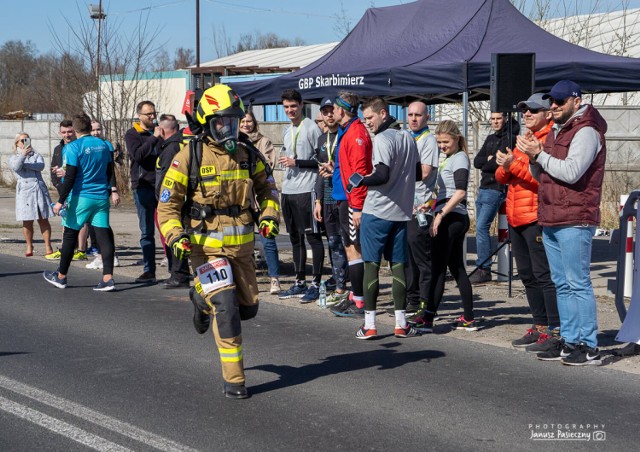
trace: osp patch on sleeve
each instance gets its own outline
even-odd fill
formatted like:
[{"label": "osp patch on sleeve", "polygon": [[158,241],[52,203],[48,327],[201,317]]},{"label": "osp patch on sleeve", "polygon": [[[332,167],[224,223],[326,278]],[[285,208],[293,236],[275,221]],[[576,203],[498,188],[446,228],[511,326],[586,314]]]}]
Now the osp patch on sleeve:
[{"label": "osp patch on sleeve", "polygon": [[356,138],[356,143],[360,146],[362,146],[364,143],[363,139],[361,138]]},{"label": "osp patch on sleeve", "polygon": [[165,203],[169,201],[171,193],[169,189],[165,188],[162,192],[159,199],[160,202]]}]

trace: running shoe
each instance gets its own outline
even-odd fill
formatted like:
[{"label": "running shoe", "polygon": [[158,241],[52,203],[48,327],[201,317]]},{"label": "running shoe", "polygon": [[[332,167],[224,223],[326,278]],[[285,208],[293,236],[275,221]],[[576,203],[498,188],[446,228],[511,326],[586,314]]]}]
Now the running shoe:
[{"label": "running shoe", "polygon": [[412,326],[420,333],[432,333],[433,331],[434,315],[429,313],[425,309],[417,313],[412,319],[409,323]]},{"label": "running shoe", "polygon": [[524,348],[537,342],[540,337],[544,332],[539,331],[545,327],[534,325],[526,331],[525,335],[519,338],[512,341],[511,343],[513,347],[520,348]]},{"label": "running shoe", "polygon": [[311,284],[304,295],[300,300],[301,304],[305,304],[309,303],[314,302],[319,299],[319,289],[317,285],[313,284]]},{"label": "running shoe", "polygon": [[276,295],[280,293],[281,291],[281,286],[278,278],[271,278],[270,290],[270,294]]},{"label": "running shoe", "polygon": [[91,269],[103,269],[103,263],[102,259],[100,255],[98,255],[93,261],[86,265],[86,268]]},{"label": "running shoe", "polygon": [[44,271],[43,274],[44,279],[51,284],[61,289],[66,288],[67,284],[67,277],[60,279],[58,276],[58,270],[55,271]]},{"label": "running shoe", "polygon": [[537,354],[537,359],[544,361],[559,361],[564,358],[567,358],[574,350],[575,346],[565,343],[563,339],[561,339],[553,342],[553,347],[548,350],[548,351]]},{"label": "running shoe", "polygon": [[307,291],[306,283],[299,284],[295,283],[287,290],[280,293],[278,297],[279,299],[300,298],[304,297]]},{"label": "running shoe", "polygon": [[373,328],[367,329],[366,330],[364,325],[362,325],[358,330],[355,335],[357,339],[366,340],[372,339],[377,337],[377,329]]},{"label": "running shoe", "polygon": [[358,308],[356,304],[352,300],[348,300],[352,303],[343,310],[339,311],[336,306],[330,310],[334,315],[342,317],[364,317],[364,308]]},{"label": "running shoe", "polygon": [[573,366],[584,366],[593,365],[597,366],[602,365],[601,356],[598,349],[590,347],[583,343],[579,343],[570,354],[566,357],[561,358],[562,364]]},{"label": "running shoe", "polygon": [[73,256],[72,260],[76,261],[81,260],[88,260],[87,256],[85,252],[80,250],[76,250],[73,255]]},{"label": "running shoe", "polygon": [[59,250],[55,250],[57,251],[44,255],[45,259],[52,260],[56,260],[61,258],[61,251]]},{"label": "running shoe", "polygon": [[455,330],[461,330],[473,332],[473,331],[477,331],[479,329],[478,324],[479,323],[475,320],[468,321],[463,317],[465,316],[460,316],[456,321],[452,328]]},{"label": "running shoe", "polygon": [[398,338],[405,338],[419,336],[422,334],[416,329],[409,324],[407,324],[404,328],[396,326],[394,329],[394,336]]},{"label": "running shoe", "polygon": [[542,333],[539,338],[537,342],[526,347],[525,351],[529,353],[539,353],[546,352],[556,347],[557,343],[561,340],[559,337]]},{"label": "running shoe", "polygon": [[335,291],[329,294],[327,297],[326,305],[328,306],[332,306],[337,305],[341,303],[345,300],[348,300],[350,292],[348,290],[342,293],[339,293]]},{"label": "running shoe", "polygon": [[115,290],[115,284],[113,279],[108,280],[110,281],[105,282],[101,280],[99,284],[95,287],[94,286],[93,290],[96,291],[106,292]]}]

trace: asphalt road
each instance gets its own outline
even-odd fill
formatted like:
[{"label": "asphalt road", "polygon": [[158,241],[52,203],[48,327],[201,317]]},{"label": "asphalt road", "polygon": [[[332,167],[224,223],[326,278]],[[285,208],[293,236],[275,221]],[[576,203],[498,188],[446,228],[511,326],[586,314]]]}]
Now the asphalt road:
[{"label": "asphalt road", "polygon": [[[229,451],[264,450],[479,450],[508,451],[550,448],[557,450],[637,450],[640,392],[638,376],[605,368],[576,368],[538,361],[522,352],[436,335],[401,340],[389,335],[374,341],[358,341],[353,337],[358,321],[333,317],[328,312],[293,309],[264,302],[256,319],[244,323],[245,366],[252,398],[233,401],[222,396],[219,363],[211,335],[197,336],[191,324],[192,307],[184,293],[137,285],[130,280],[117,279],[117,293],[95,293],[91,289],[97,282],[96,273],[77,266],[71,269],[68,289],[57,289],[42,280],[43,262],[4,255],[0,259],[0,451],[67,450],[214,450]],[[537,443],[531,435],[558,434],[564,435],[589,434],[590,442],[564,439]]]}]

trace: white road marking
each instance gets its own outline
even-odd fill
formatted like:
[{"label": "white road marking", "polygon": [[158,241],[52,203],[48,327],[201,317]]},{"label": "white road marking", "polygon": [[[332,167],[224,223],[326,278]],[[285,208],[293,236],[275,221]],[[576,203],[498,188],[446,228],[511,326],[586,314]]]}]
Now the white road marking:
[{"label": "white road marking", "polygon": [[45,428],[57,434],[64,436],[93,449],[100,451],[105,451],[114,452],[119,451],[126,452],[131,450],[74,426],[43,413],[12,401],[0,396],[0,409],[35,424]]},{"label": "white road marking", "polygon": [[196,452],[196,450],[171,440],[131,425],[78,404],[56,396],[47,392],[0,375],[0,387],[29,398],[46,405],[93,423],[101,427],[115,432],[162,451],[171,452]]}]

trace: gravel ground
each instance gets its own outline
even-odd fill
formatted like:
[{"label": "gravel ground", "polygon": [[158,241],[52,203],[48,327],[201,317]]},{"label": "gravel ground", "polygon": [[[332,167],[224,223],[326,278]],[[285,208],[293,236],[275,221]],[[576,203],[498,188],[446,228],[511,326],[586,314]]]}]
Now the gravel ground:
[{"label": "gravel ground", "polygon": [[[477,318],[481,320],[482,327],[478,332],[452,331],[450,325],[462,312],[457,289],[453,281],[447,282],[444,299],[440,311],[440,320],[435,323],[434,334],[445,334],[461,339],[512,349],[510,341],[524,334],[531,321],[522,284],[515,279],[510,298],[507,282],[493,282],[474,286],[474,299]],[[602,351],[604,363],[607,367],[640,375],[640,355],[623,357],[617,356],[624,345],[614,340],[621,323],[612,298],[601,294],[606,294],[606,278],[615,275],[615,265],[610,256],[600,256],[605,242],[594,243],[594,261],[592,265],[592,274],[598,297],[599,345]],[[139,236],[135,209],[131,203],[125,203],[112,211],[111,223],[116,236],[116,250],[121,266],[114,269],[116,284],[119,278],[134,278],[142,274],[142,266],[137,264],[141,257],[138,241]],[[0,240],[3,254],[24,256],[25,246],[20,224],[15,221],[13,189],[0,188]],[[378,318],[379,330],[392,329],[394,319],[385,310],[392,307],[390,291],[391,275],[384,267],[381,271],[381,293],[378,305],[380,314]],[[257,274],[261,292],[261,301],[289,306],[295,309],[306,310],[319,309],[315,304],[301,305],[297,299],[281,300],[269,293],[269,279],[264,270],[258,269]],[[54,264],[43,258],[44,246],[36,226],[34,256],[29,259],[42,261],[43,270],[51,268]],[[291,251],[284,246],[280,251],[283,275],[292,275]],[[60,246],[61,230],[59,217],[51,220],[53,232],[54,248]],[[361,323],[360,319],[336,318],[336,321],[352,323],[353,334]],[[166,268],[158,267],[157,279],[169,277]],[[282,277],[281,282],[283,289],[293,283],[293,277]],[[84,267],[88,262],[73,262],[70,274],[74,267]],[[162,259],[161,245],[157,240],[158,260]],[[557,365],[554,363],[540,362],[540,365]],[[468,254],[469,263],[476,255]],[[327,309],[326,315],[333,316]]]}]

